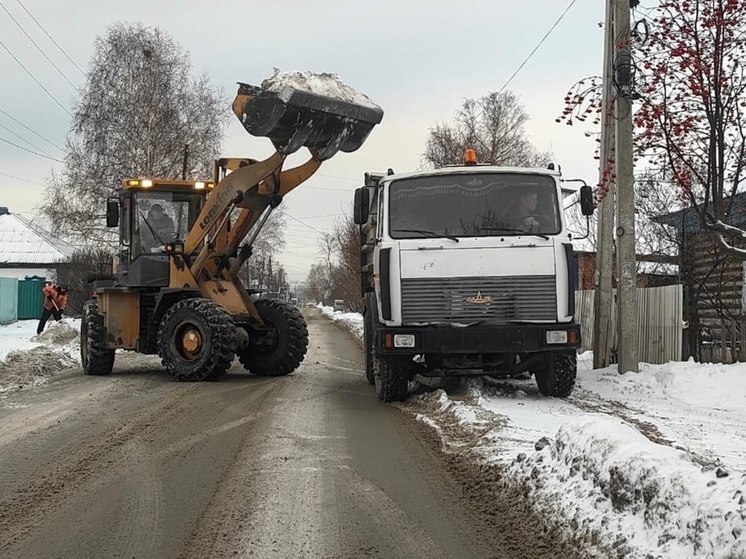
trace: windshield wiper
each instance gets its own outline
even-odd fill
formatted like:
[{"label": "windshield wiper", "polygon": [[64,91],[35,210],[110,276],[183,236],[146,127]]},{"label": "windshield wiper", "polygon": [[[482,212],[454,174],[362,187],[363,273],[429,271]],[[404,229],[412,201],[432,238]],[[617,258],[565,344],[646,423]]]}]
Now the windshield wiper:
[{"label": "windshield wiper", "polygon": [[521,233],[527,235],[538,236],[548,241],[551,238],[549,236],[539,233],[532,233],[519,229],[499,227],[480,227],[480,230],[487,231],[493,231],[512,232]]},{"label": "windshield wiper", "polygon": [[159,244],[159,246],[163,246],[164,244],[148,220],[142,212],[143,211],[139,211],[140,216],[141,216],[151,233]]},{"label": "windshield wiper", "polygon": [[407,233],[419,233],[425,235],[429,237],[440,238],[447,238],[456,242],[459,242],[459,238],[451,235],[438,233],[433,231],[420,229],[395,229],[392,231]]}]

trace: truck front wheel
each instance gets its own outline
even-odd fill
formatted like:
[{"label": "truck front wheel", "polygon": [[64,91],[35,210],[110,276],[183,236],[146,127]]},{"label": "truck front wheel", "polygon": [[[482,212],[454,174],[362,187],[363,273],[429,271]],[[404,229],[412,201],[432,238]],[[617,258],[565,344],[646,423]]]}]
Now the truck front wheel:
[{"label": "truck front wheel", "polygon": [[382,402],[405,401],[408,395],[409,365],[411,362],[411,356],[382,356],[374,355],[372,362],[372,370],[376,392],[379,398]]},{"label": "truck front wheel", "polygon": [[535,379],[540,392],[544,396],[565,398],[570,395],[574,387],[577,372],[576,353],[568,353],[552,352],[546,355],[546,363],[544,367],[535,372]]}]

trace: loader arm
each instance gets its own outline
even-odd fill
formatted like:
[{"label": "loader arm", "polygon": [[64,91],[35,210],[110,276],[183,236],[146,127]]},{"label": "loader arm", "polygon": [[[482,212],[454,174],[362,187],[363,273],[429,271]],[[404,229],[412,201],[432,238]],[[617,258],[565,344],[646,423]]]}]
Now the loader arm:
[{"label": "loader arm", "polygon": [[[360,147],[372,129],[382,118],[382,110],[287,87],[280,91],[268,91],[241,83],[232,108],[248,132],[254,135],[270,137],[276,149],[275,153],[263,161],[248,159],[222,159],[216,167],[216,184],[185,240],[182,254],[175,255],[171,262],[170,288],[175,289],[198,289],[203,295],[225,308],[230,314],[249,317],[261,324],[261,320],[251,299],[238,278],[240,267],[250,255],[250,246],[240,250],[239,246],[253,228],[256,235],[271,211],[280,204],[284,196],[312,176],[324,161],[339,151],[353,151]],[[303,164],[287,170],[282,169],[286,157],[302,147],[308,148],[312,157]],[[228,173],[220,180],[218,167]],[[234,209],[241,209],[236,217]]]}]

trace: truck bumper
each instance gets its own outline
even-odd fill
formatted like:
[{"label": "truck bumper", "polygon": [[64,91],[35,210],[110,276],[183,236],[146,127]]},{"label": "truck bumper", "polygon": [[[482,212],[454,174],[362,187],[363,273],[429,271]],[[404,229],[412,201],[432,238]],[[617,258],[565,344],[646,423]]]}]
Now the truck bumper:
[{"label": "truck bumper", "polygon": [[457,327],[453,326],[393,327],[384,327],[378,330],[376,345],[378,352],[384,354],[481,354],[522,353],[571,350],[580,347],[580,326],[576,324],[515,324],[502,326],[475,326]]}]

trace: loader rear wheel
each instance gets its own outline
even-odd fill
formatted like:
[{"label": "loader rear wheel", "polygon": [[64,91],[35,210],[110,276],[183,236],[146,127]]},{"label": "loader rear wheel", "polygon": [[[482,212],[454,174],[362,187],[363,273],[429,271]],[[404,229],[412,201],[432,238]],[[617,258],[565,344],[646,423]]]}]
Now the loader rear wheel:
[{"label": "loader rear wheel", "polygon": [[159,344],[159,353],[162,363],[174,380],[181,381],[199,381],[214,380],[224,375],[230,366],[235,355],[235,326],[229,314],[214,302],[203,298],[192,298],[179,301],[170,308],[162,319],[158,336]]},{"label": "loader rear wheel", "polygon": [[106,348],[103,316],[98,311],[98,302],[94,298],[85,303],[81,323],[81,357],[82,367],[86,375],[106,376],[112,372],[115,356],[115,350]]},{"label": "loader rear wheel", "polygon": [[535,379],[540,392],[544,396],[565,398],[569,396],[574,388],[577,372],[577,365],[575,353],[570,353],[550,352],[546,358],[546,364],[542,369],[535,371]]},{"label": "loader rear wheel", "polygon": [[379,398],[382,402],[405,401],[408,396],[408,383],[412,360],[412,356],[380,356],[376,355],[373,361],[373,373],[376,392]]},{"label": "loader rear wheel", "polygon": [[260,299],[254,302],[256,309],[268,329],[264,336],[250,335],[248,347],[239,354],[239,359],[242,365],[254,375],[263,376],[283,376],[292,373],[304,359],[308,344],[308,330],[304,319],[298,308],[293,305],[281,301],[266,299]]}]

